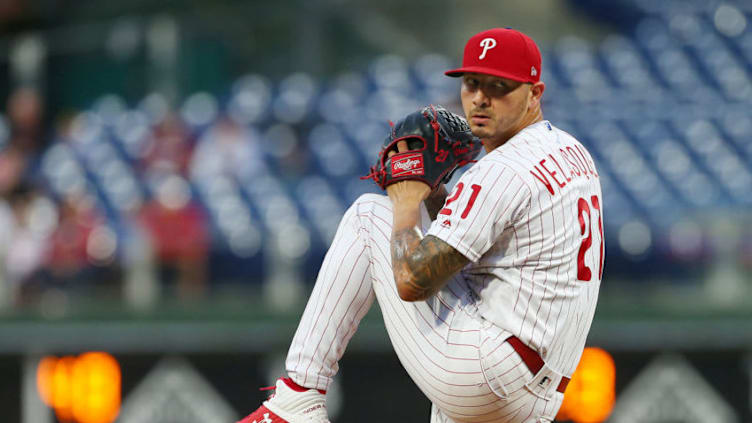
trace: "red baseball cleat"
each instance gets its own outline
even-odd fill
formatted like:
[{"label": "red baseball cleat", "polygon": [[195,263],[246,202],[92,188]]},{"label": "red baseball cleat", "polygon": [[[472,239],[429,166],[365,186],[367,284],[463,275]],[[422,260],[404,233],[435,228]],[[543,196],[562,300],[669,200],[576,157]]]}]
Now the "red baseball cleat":
[{"label": "red baseball cleat", "polygon": [[301,388],[288,378],[282,378],[277,380],[274,394],[255,411],[237,423],[330,423],[326,410],[326,399],[324,391]]},{"label": "red baseball cleat", "polygon": [[263,405],[249,415],[244,418],[236,423],[289,423],[269,410],[266,406]]}]

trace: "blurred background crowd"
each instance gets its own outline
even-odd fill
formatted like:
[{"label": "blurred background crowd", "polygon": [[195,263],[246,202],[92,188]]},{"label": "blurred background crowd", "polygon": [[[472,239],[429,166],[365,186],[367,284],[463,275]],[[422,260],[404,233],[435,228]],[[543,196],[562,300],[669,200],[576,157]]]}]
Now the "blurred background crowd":
[{"label": "blurred background crowd", "polygon": [[583,141],[594,153],[603,180],[607,240],[606,295],[648,290],[659,295],[666,286],[680,286],[679,296],[733,308],[747,299],[752,263],[752,115],[752,7],[747,2],[619,0],[604,8],[602,2],[581,0],[517,8],[485,1],[474,7],[446,0],[427,7],[386,1],[379,5],[331,0],[281,2],[274,6],[261,2],[112,2],[20,1],[2,2],[4,60],[0,65],[0,92],[6,100],[0,123],[0,299],[12,308],[36,303],[48,292],[81,298],[110,298],[148,307],[160,298],[201,299],[230,288],[285,284],[276,298],[285,302],[293,285],[311,283],[343,210],[361,193],[377,191],[370,181],[361,181],[386,132],[387,123],[427,103],[441,103],[459,112],[457,81],[441,74],[460,60],[463,39],[478,29],[512,23],[533,35],[543,48],[544,116]]}]

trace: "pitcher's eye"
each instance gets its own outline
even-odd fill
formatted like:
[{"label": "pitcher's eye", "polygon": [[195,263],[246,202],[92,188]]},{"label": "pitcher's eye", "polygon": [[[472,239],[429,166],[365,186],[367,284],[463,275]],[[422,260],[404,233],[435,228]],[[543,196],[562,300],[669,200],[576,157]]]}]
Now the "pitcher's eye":
[{"label": "pitcher's eye", "polygon": [[477,79],[468,77],[464,79],[464,84],[469,88],[477,88],[479,84]]}]

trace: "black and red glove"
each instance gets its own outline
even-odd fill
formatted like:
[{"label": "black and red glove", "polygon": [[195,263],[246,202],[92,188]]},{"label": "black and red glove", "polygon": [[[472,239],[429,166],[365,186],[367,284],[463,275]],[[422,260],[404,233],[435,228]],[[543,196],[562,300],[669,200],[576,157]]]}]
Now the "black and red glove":
[{"label": "black and red glove", "polygon": [[[429,105],[421,110],[414,112],[392,125],[391,132],[386,138],[375,165],[371,167],[369,174],[361,179],[372,179],[383,189],[393,183],[404,180],[419,180],[429,185],[434,190],[438,185],[449,181],[454,171],[467,164],[473,162],[481,150],[482,144],[478,138],[472,135],[470,128],[465,119],[439,106]],[[405,140],[409,151],[398,152],[397,143]],[[397,152],[390,156],[391,151]]]}]

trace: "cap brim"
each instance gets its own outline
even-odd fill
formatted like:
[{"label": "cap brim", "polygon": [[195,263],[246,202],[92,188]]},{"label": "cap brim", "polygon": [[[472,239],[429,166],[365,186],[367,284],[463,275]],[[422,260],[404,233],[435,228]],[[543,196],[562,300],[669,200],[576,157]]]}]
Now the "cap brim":
[{"label": "cap brim", "polygon": [[452,77],[459,77],[467,73],[475,73],[489,75],[509,79],[520,82],[531,82],[531,79],[521,79],[516,75],[501,71],[496,69],[484,67],[474,66],[470,66],[451,70],[445,72],[445,75]]}]

